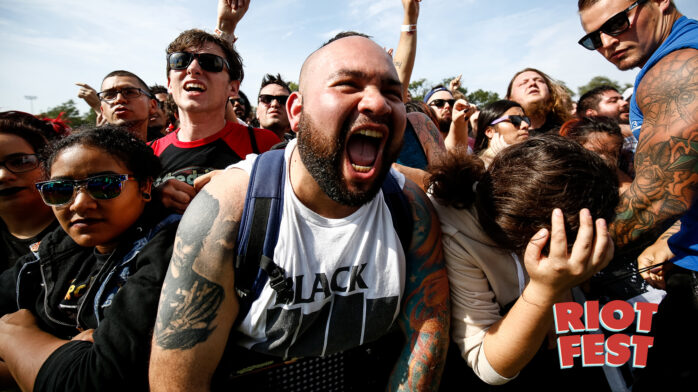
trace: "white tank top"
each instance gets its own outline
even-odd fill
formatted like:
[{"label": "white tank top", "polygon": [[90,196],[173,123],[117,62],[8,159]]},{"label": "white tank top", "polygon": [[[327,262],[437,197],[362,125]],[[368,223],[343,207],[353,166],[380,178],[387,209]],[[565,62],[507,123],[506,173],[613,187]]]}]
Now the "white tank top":
[{"label": "white tank top", "polygon": [[[372,341],[386,333],[399,313],[405,278],[405,256],[398,236],[393,226],[390,212],[381,192],[351,215],[340,219],[331,219],[320,216],[301,203],[294,193],[289,180],[288,170],[291,153],[296,145],[293,139],[285,150],[286,173],[283,210],[278,241],[274,253],[274,260],[293,281],[294,300],[289,304],[276,304],[276,294],[267,281],[259,298],[252,303],[250,310],[238,328],[245,337],[238,343],[256,351],[283,357],[308,356],[324,356]],[[256,156],[249,156],[237,166],[249,172]],[[404,176],[392,170],[400,185],[404,188]]]}]

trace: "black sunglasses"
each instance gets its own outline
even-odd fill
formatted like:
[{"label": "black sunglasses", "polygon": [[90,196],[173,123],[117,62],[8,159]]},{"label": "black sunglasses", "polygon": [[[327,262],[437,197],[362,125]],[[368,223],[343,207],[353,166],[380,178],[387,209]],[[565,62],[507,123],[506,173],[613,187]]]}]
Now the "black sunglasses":
[{"label": "black sunglasses", "polygon": [[40,193],[42,198],[47,205],[52,206],[62,206],[72,202],[78,189],[83,188],[94,200],[106,200],[115,198],[120,195],[124,182],[128,180],[135,180],[134,176],[126,174],[107,174],[95,176],[80,180],[72,180],[66,179],[37,182],[36,186]]},{"label": "black sunglasses", "polygon": [[502,117],[496,119],[489,124],[494,125],[503,122],[509,122],[517,128],[521,128],[520,127],[523,121],[530,126],[531,122],[527,116],[517,115],[511,115]]},{"label": "black sunglasses", "polygon": [[203,70],[210,72],[218,72],[222,71],[224,66],[230,70],[230,66],[226,59],[214,54],[206,53],[173,52],[167,56],[169,67],[175,70],[182,70],[187,68],[195,58]]},{"label": "black sunglasses", "polygon": [[15,174],[18,174],[28,172],[37,168],[39,164],[39,160],[35,154],[12,154],[4,161],[0,161],[0,166],[4,166],[7,170]]},{"label": "black sunglasses", "polygon": [[626,9],[616,14],[610,18],[598,29],[587,34],[578,41],[579,44],[589,50],[595,50],[603,45],[600,34],[603,33],[614,37],[619,35],[625,31],[630,27],[630,22],[628,14],[631,10],[646,2],[648,0],[638,0],[632,4]]},{"label": "black sunglasses", "polygon": [[98,93],[98,98],[103,101],[109,102],[113,102],[117,97],[120,92],[125,99],[135,99],[143,95],[147,97],[152,98],[151,94],[144,90],[136,87],[125,87],[118,89],[109,89]]},{"label": "black sunglasses", "polygon": [[455,103],[455,99],[450,99],[446,100],[442,99],[436,99],[432,101],[428,104],[431,105],[438,107],[436,108],[442,108],[447,102],[451,108],[452,107],[453,107]]},{"label": "black sunglasses", "polygon": [[285,105],[286,102],[289,96],[287,95],[273,95],[261,94],[263,95],[259,95],[258,99],[260,103],[265,103],[263,104],[270,105],[274,99],[275,100],[282,106]]}]

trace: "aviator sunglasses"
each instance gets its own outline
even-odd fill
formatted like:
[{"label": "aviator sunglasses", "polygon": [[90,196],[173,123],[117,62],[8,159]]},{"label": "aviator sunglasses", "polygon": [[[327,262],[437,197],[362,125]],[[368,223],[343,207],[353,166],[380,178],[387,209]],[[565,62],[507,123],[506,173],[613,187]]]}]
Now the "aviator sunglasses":
[{"label": "aviator sunglasses", "polygon": [[124,182],[128,180],[135,180],[134,176],[126,174],[107,174],[90,177],[80,180],[61,179],[37,182],[36,187],[39,191],[44,202],[50,206],[63,206],[73,201],[76,193],[81,187],[85,190],[89,196],[96,200],[106,200],[115,198],[119,196],[122,190]]},{"label": "aviator sunglasses", "polygon": [[511,115],[502,117],[496,119],[489,124],[494,125],[503,122],[509,122],[517,128],[521,128],[520,127],[523,121],[530,126],[531,122],[527,116],[517,115]]},{"label": "aviator sunglasses", "polygon": [[616,14],[610,18],[598,29],[587,34],[578,41],[579,44],[589,50],[593,50],[597,49],[603,45],[600,34],[601,32],[614,37],[619,35],[625,31],[630,27],[629,12],[640,5],[646,2],[648,0],[638,0],[632,4],[626,9]]},{"label": "aviator sunglasses", "polygon": [[39,164],[39,160],[35,154],[14,154],[9,156],[5,161],[0,161],[0,166],[4,166],[7,170],[15,174],[18,174],[28,172],[37,168]]},{"label": "aviator sunglasses", "polygon": [[195,58],[203,70],[210,72],[218,72],[222,71],[224,66],[230,69],[230,66],[226,59],[214,54],[206,53],[173,52],[167,55],[169,67],[175,70],[182,70],[187,68]]},{"label": "aviator sunglasses", "polygon": [[436,99],[432,101],[428,104],[431,105],[435,106],[438,108],[442,108],[447,102],[451,108],[452,107],[453,107],[455,103],[455,99],[450,99],[446,100],[442,99]]}]

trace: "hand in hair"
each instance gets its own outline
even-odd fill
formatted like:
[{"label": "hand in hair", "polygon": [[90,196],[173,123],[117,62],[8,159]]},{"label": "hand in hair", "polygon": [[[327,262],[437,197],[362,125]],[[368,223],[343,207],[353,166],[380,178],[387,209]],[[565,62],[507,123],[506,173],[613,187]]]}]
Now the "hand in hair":
[{"label": "hand in hair", "polygon": [[196,191],[194,187],[184,182],[174,179],[170,179],[157,188],[157,193],[159,196],[163,205],[167,208],[179,214],[183,214],[189,204],[196,194]]},{"label": "hand in hair", "polygon": [[[580,224],[577,236],[570,253],[568,249],[563,215],[560,209],[555,209],[552,214],[551,233],[546,229],[542,229],[532,237],[525,251],[524,258],[525,266],[531,280],[526,291],[526,300],[538,304],[549,304],[562,296],[572,288],[584,282],[607,265],[612,258],[614,253],[613,244],[609,237],[606,223],[604,219],[598,219],[594,223],[588,209],[582,209],[579,214]],[[550,249],[547,256],[542,251],[550,238]]]}]

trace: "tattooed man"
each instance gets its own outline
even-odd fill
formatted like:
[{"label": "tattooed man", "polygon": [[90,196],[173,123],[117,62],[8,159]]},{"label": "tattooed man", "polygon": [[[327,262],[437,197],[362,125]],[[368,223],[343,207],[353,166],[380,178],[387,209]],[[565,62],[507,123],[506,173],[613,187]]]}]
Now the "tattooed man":
[{"label": "tattooed man", "polygon": [[[311,54],[302,65],[298,91],[291,94],[285,104],[292,130],[299,135],[285,149],[286,172],[283,211],[274,259],[293,280],[293,298],[281,301],[267,283],[247,313],[238,321],[239,304],[234,287],[233,252],[249,179],[250,159],[216,177],[196,196],[184,216],[162,293],[154,334],[150,378],[152,390],[207,390],[229,339],[251,351],[285,358],[327,356],[379,338],[396,322],[406,337],[388,382],[388,390],[437,390],[448,344],[449,316],[448,284],[443,262],[439,224],[430,203],[419,187],[389,169],[401,149],[405,120],[402,87],[390,57],[373,41],[356,33],[342,33]],[[380,187],[388,174],[397,178],[412,209],[413,228],[409,250],[403,251]]]},{"label": "tattooed man", "polygon": [[[682,217],[660,240],[666,245],[667,238],[682,225],[694,226],[698,175],[698,21],[687,18],[681,14],[671,0],[578,0],[582,26],[587,34],[578,42],[585,48],[598,51],[621,70],[641,67],[630,104],[630,125],[638,141],[635,159],[636,176],[630,187],[622,196],[611,231],[617,245],[624,246],[648,238],[656,239],[659,231]],[[695,242],[685,234],[672,250],[679,256],[677,249],[693,248],[693,262],[675,262],[663,277],[666,282],[667,294],[653,323],[654,346],[648,355],[648,365],[633,390],[648,390],[667,385],[689,385],[687,377],[696,382],[698,363],[695,353],[698,347],[695,331],[698,326],[698,281]],[[657,264],[669,259],[668,253],[648,255],[647,250],[638,260],[647,265]],[[661,274],[661,268],[654,268],[649,275]]]}]

